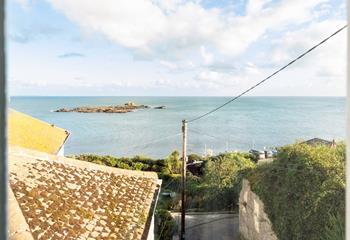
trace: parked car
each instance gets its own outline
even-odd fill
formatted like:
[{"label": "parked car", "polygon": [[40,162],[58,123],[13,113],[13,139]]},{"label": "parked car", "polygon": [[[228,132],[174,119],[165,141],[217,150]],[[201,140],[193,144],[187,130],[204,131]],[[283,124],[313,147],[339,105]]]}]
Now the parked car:
[{"label": "parked car", "polygon": [[265,153],[264,151],[254,150],[256,149],[252,149],[248,152],[254,155],[257,159],[257,160],[261,159],[265,159]]}]

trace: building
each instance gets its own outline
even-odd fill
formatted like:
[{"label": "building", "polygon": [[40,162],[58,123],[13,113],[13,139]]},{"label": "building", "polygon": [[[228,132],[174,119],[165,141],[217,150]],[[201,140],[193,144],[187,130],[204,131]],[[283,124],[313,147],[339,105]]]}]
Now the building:
[{"label": "building", "polygon": [[331,147],[335,147],[336,145],[336,143],[334,139],[332,141],[324,140],[326,139],[317,138],[313,138],[311,139],[310,139],[301,143],[301,144],[305,144],[313,146],[320,145],[325,145]]},{"label": "building", "polygon": [[186,164],[187,168],[188,171],[191,172],[192,175],[197,176],[203,176],[204,174],[204,162],[202,161],[195,161],[191,163],[188,163]]},{"label": "building", "polygon": [[50,124],[14,110],[10,109],[8,116],[8,145],[18,146],[26,148],[56,155],[63,156],[64,154],[64,145],[67,140],[69,136],[69,132],[52,124]]},{"label": "building", "polygon": [[10,226],[9,233],[10,240],[21,239],[26,239],[30,240],[39,239],[45,240],[50,239],[133,239],[138,240],[145,239],[149,240],[154,239],[154,212],[157,201],[161,183],[156,173],[120,169],[58,156],[23,148],[11,146],[9,150],[9,222]]},{"label": "building", "polygon": [[120,169],[63,157],[63,145],[69,135],[67,131],[18,112],[11,110],[9,114],[9,151],[8,155],[9,169],[9,239],[13,240],[80,239],[111,239],[154,240],[154,213],[160,190],[161,182],[156,173]]}]

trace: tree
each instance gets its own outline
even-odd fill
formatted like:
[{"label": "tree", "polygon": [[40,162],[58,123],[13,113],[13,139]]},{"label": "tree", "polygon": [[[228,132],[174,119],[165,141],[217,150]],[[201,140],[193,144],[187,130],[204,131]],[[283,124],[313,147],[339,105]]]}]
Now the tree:
[{"label": "tree", "polygon": [[219,189],[223,189],[231,186],[237,183],[237,180],[240,180],[241,176],[241,171],[249,168],[253,168],[255,165],[251,162],[249,158],[242,154],[238,153],[230,153],[226,154],[222,154],[208,161],[206,169],[204,179],[205,177],[205,182],[209,185]]},{"label": "tree", "polygon": [[208,210],[233,210],[237,206],[242,179],[249,170],[255,167],[255,164],[250,160],[248,155],[237,153],[230,153],[226,154],[222,154],[212,158],[207,162],[204,176],[201,188],[197,189],[202,192],[198,195],[202,196],[201,202],[199,205]]},{"label": "tree", "polygon": [[165,160],[165,165],[168,169],[171,174],[180,174],[181,170],[181,162],[179,156],[179,152],[176,150],[175,149]]}]

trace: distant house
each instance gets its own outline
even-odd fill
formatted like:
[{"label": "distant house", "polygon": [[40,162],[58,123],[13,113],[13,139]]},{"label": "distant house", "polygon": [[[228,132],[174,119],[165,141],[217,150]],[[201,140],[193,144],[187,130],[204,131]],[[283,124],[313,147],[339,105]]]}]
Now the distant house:
[{"label": "distant house", "polygon": [[335,147],[336,145],[336,144],[335,140],[330,141],[319,138],[313,138],[311,139],[310,139],[301,143],[301,144],[305,144],[313,146],[320,145],[324,145],[332,147]]},{"label": "distant house", "polygon": [[39,239],[116,239],[149,240],[154,239],[154,213],[160,189],[161,182],[158,178],[156,173],[120,169],[58,156],[10,145],[9,152],[9,174],[10,178],[9,199],[9,221],[10,225],[9,236],[11,240],[18,239],[34,240]]},{"label": "distant house", "polygon": [[204,174],[204,162],[202,161],[196,161],[194,162],[185,164],[187,165],[187,169],[192,175],[197,176],[203,176]]},{"label": "distant house", "polygon": [[8,123],[8,141],[9,145],[19,146],[25,148],[36,150],[42,152],[63,156],[64,154],[64,145],[69,136],[69,132],[52,124],[50,124],[30,116],[11,109],[9,112]]}]

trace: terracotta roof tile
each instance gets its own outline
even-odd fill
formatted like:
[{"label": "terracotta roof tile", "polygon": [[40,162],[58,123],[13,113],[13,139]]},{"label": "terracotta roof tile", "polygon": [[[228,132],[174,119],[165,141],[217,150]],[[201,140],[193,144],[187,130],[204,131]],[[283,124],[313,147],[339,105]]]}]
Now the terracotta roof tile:
[{"label": "terracotta roof tile", "polygon": [[60,239],[64,238],[73,239],[144,239],[153,210],[155,200],[159,190],[159,181],[156,174],[134,171],[117,169],[61,157],[46,155],[18,148],[11,148],[10,153],[10,185],[16,199],[34,239]]}]

